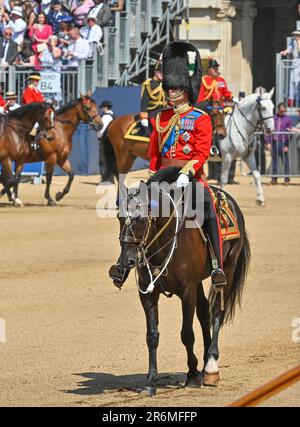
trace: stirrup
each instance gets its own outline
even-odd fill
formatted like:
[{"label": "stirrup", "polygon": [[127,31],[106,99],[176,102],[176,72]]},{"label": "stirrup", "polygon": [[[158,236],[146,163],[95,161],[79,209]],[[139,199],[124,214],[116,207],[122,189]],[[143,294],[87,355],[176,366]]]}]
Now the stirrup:
[{"label": "stirrup", "polygon": [[221,288],[225,286],[226,286],[227,282],[225,274],[223,270],[219,268],[217,268],[213,270],[211,274],[212,284],[215,288]]}]

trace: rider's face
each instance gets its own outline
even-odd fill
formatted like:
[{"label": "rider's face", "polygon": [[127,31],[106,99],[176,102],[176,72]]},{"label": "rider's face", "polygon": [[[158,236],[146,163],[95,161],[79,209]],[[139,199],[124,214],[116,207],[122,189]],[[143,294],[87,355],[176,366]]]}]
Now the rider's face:
[{"label": "rider's face", "polygon": [[188,94],[181,89],[171,89],[168,91],[168,95],[169,105],[177,107],[189,101],[188,96]]},{"label": "rider's face", "polygon": [[217,67],[213,67],[209,68],[209,73],[210,75],[215,77],[219,75],[219,68]]}]

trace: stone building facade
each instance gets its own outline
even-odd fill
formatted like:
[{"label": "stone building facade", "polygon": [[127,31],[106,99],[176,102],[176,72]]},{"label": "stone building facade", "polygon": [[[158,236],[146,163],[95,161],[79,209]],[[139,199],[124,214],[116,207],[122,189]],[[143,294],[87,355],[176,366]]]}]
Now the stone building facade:
[{"label": "stone building facade", "polygon": [[202,58],[214,57],[221,63],[220,72],[226,79],[229,87],[236,96],[241,90],[247,94],[252,93],[254,87],[261,85],[269,89],[275,84],[275,54],[286,46],[286,38],[296,26],[296,0],[189,0],[189,26],[181,25],[179,31],[179,37],[184,40],[188,33],[189,40],[199,48]]}]

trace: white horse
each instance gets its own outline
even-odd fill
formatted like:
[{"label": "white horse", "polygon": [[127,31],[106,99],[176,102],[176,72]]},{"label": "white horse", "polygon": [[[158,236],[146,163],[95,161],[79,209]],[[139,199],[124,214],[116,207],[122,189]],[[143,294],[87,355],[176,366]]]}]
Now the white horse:
[{"label": "white horse", "polygon": [[229,170],[233,159],[240,158],[246,162],[252,173],[255,182],[257,194],[256,203],[260,206],[265,206],[265,198],[261,183],[261,177],[256,165],[255,154],[256,145],[253,135],[259,125],[263,125],[268,133],[274,130],[274,105],[271,99],[274,92],[274,87],[269,93],[253,94],[249,95],[239,102],[231,115],[226,116],[225,121],[227,135],[224,139],[220,141],[220,148],[222,156],[221,189],[227,183]]}]

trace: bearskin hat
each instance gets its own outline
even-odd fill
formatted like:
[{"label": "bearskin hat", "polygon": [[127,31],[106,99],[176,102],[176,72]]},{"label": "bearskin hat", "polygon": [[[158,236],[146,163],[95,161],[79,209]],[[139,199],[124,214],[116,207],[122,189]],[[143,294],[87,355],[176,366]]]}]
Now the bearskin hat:
[{"label": "bearskin hat", "polygon": [[184,42],[176,42],[178,41],[169,43],[164,49],[162,58],[163,64],[163,82],[162,84],[163,88],[166,92],[170,89],[181,89],[187,92],[189,96],[190,103],[193,104],[197,101],[201,85],[202,77],[202,70],[200,54],[197,48],[190,43]]}]

